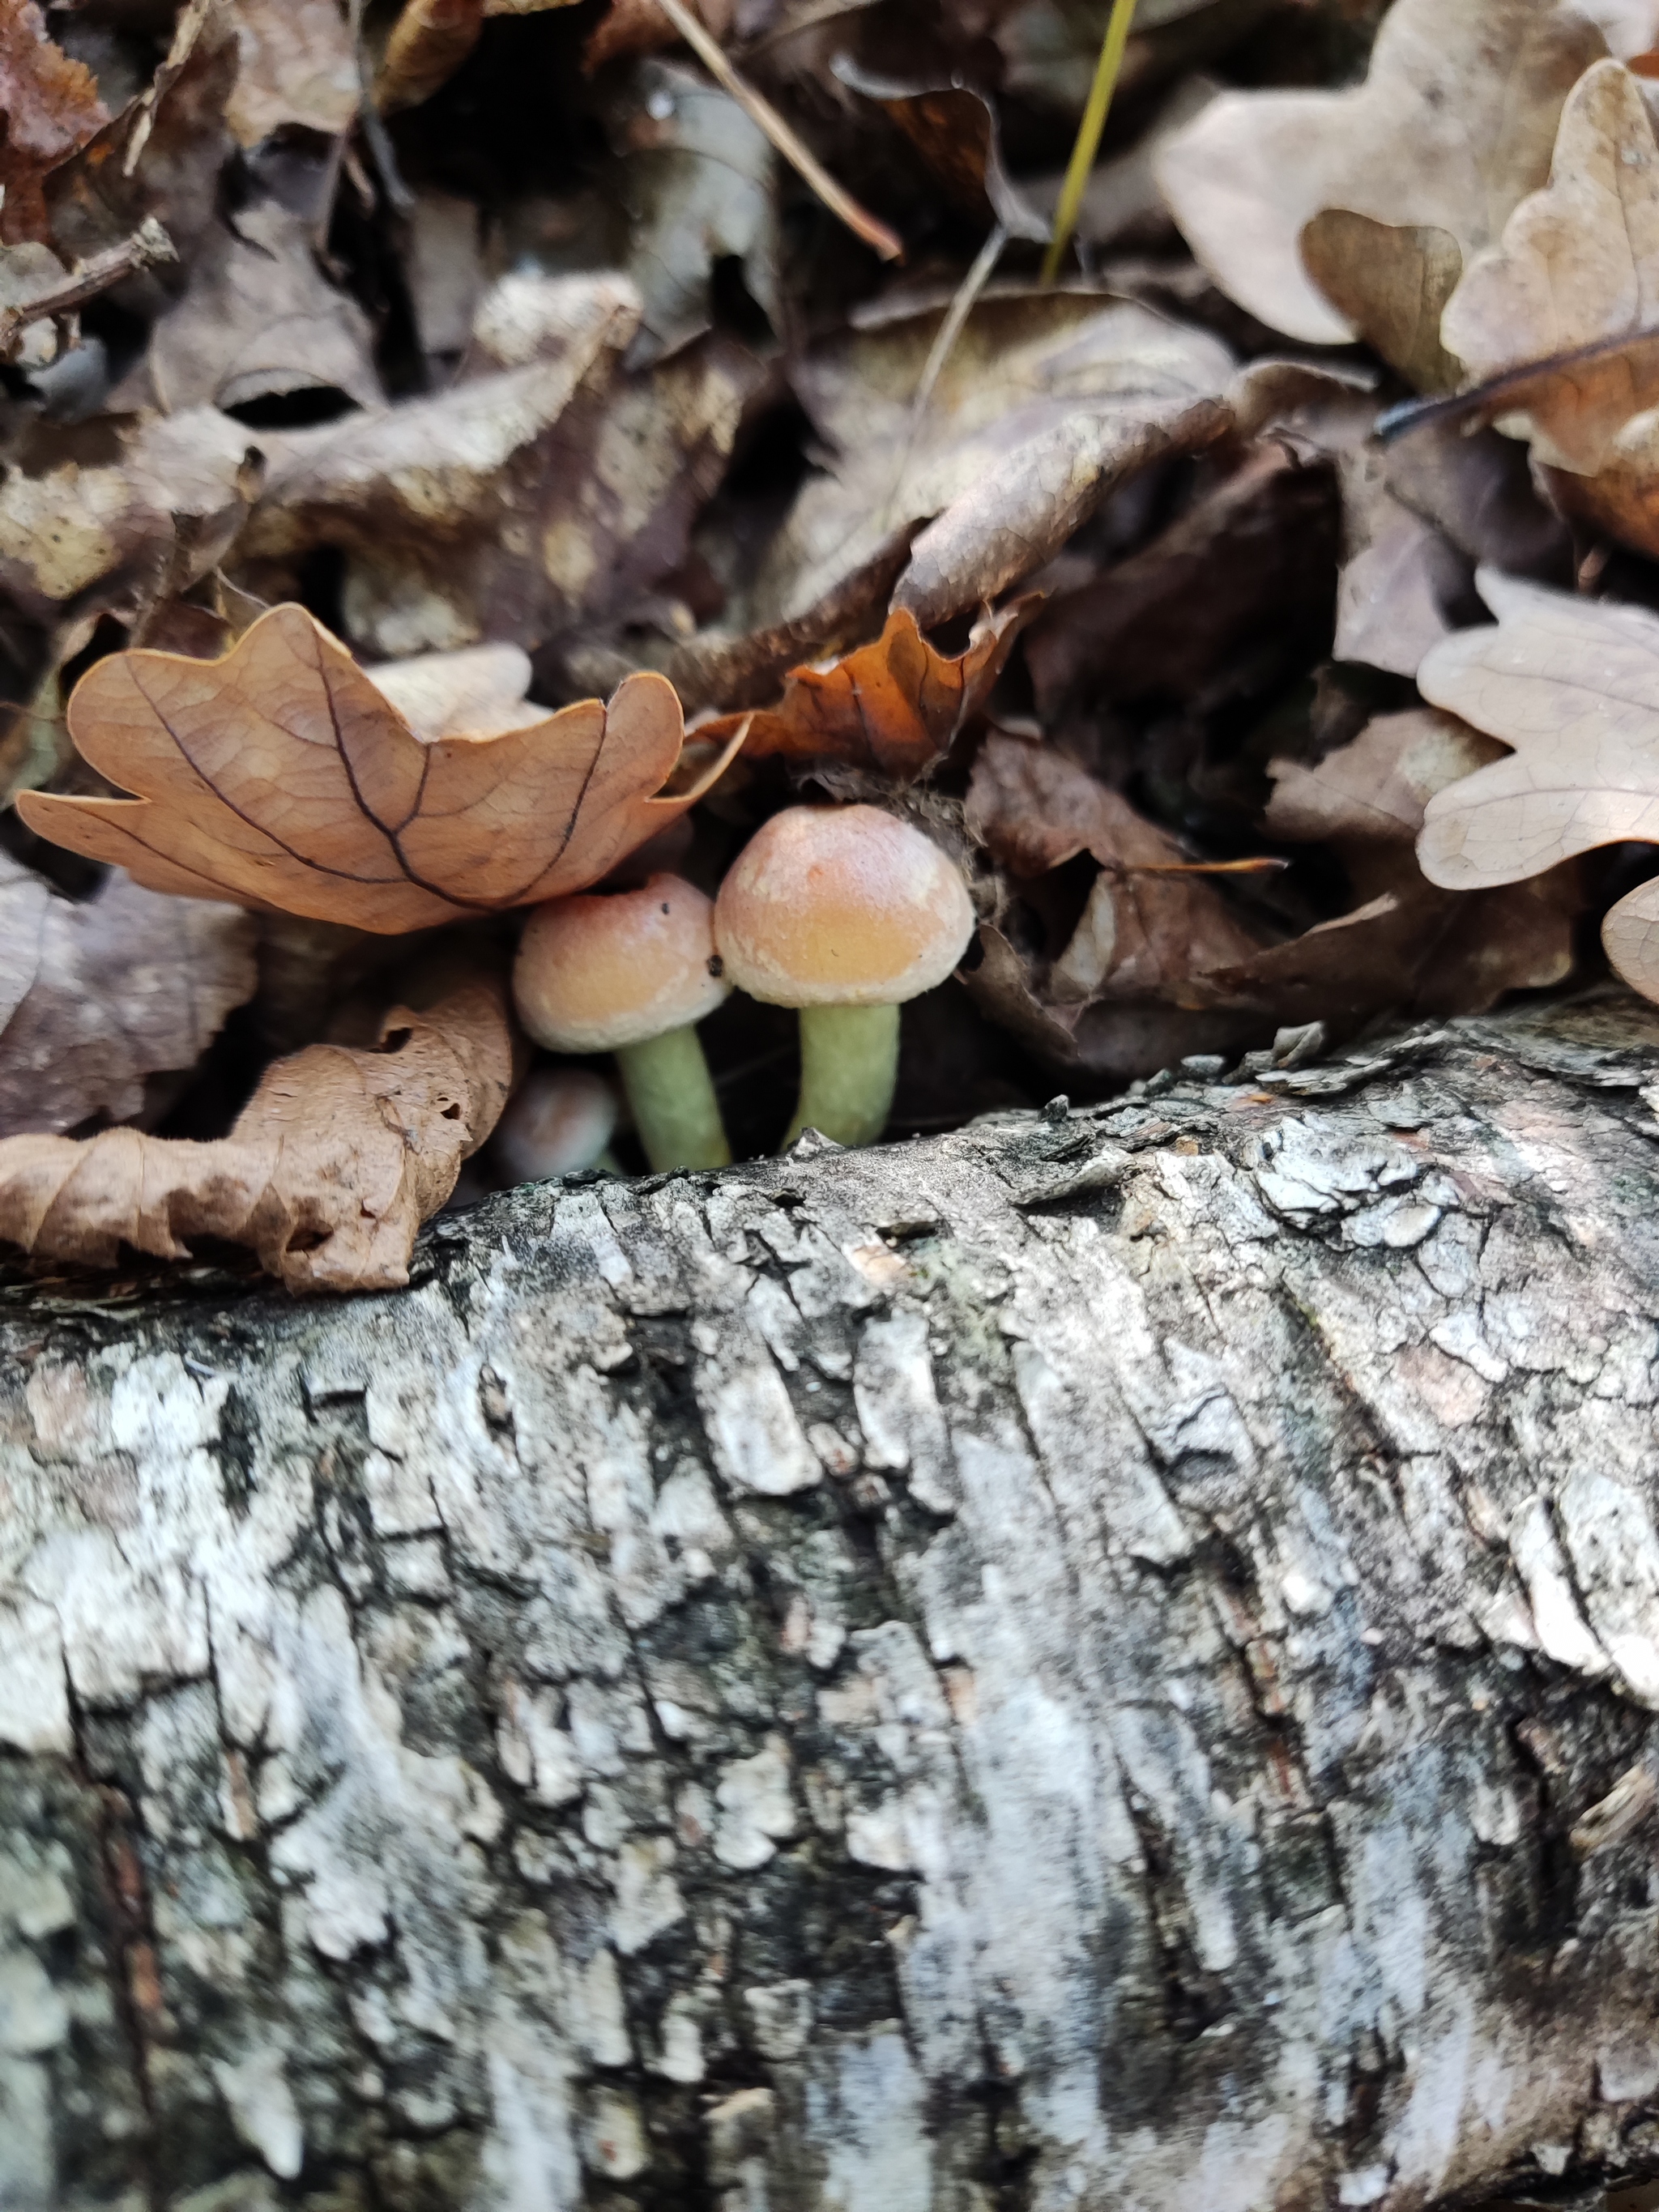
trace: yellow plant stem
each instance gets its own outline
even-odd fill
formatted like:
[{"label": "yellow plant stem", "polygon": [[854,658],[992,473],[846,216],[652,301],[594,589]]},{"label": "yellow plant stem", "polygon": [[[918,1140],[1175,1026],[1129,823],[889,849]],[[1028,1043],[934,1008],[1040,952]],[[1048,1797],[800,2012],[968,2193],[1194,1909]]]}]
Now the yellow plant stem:
[{"label": "yellow plant stem", "polygon": [[1074,230],[1084,192],[1095,161],[1105,122],[1121,66],[1134,9],[1134,0],[1114,0],[1091,90],[1065,178],[1042,271],[1042,283],[1052,285]]}]

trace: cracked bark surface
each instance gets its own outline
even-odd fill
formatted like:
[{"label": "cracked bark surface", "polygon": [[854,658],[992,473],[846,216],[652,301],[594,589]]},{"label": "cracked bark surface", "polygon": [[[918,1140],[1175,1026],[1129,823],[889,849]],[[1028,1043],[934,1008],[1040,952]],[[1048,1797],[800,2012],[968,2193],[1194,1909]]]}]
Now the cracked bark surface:
[{"label": "cracked bark surface", "polygon": [[305,1305],[202,1269],[128,1285],[17,1285],[0,1297],[0,2195],[5,2212],[1251,2212],[1339,2204],[1402,2208],[1659,2168],[1659,1893],[1650,1820],[1659,1774],[1659,1015],[1612,994],[1522,1015],[1455,1024],[1242,1085],[1178,1080],[1133,1103],[1008,1119],[867,1154],[821,1150],[712,1176],[520,1190],[428,1231],[407,1293]]}]

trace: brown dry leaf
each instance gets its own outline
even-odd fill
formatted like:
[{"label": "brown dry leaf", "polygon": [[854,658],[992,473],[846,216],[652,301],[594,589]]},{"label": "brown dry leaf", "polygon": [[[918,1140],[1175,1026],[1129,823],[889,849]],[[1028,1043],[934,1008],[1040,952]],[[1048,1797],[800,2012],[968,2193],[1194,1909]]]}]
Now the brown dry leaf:
[{"label": "brown dry leaf", "polygon": [[968,794],[969,830],[1016,878],[1042,878],[1085,851],[1101,865],[1085,908],[1064,947],[1048,965],[1041,996],[1054,1010],[1111,999],[1157,998],[1189,1007],[1203,1003],[1190,989],[1193,977],[1249,957],[1261,943],[1203,875],[1158,872],[1190,865],[1191,857],[1176,841],[1064,756],[1043,746],[994,733],[979,751]]},{"label": "brown dry leaf", "polygon": [[743,750],[750,757],[775,755],[796,760],[828,759],[877,772],[897,783],[908,783],[936,763],[985,701],[1036,602],[1027,599],[977,623],[962,653],[943,654],[921,634],[908,611],[895,610],[878,639],[834,661],[790,670],[778,706],[749,714],[732,714],[698,726],[699,740],[720,742],[747,725]]},{"label": "brown dry leaf", "polygon": [[[1572,598],[1483,570],[1477,581],[1499,623],[1447,639],[1426,658],[1418,678],[1425,696],[1514,750],[1440,793],[1428,805],[1417,854],[1430,881],[1459,891],[1516,883],[1595,848],[1630,840],[1659,842],[1659,618],[1644,609]],[[1603,941],[1613,966],[1637,990],[1659,1000],[1659,878],[1639,886],[1613,906],[1602,925]]]},{"label": "brown dry leaf", "polygon": [[[1543,0],[1397,0],[1382,21],[1365,82],[1348,91],[1227,92],[1162,149],[1157,166],[1160,185],[1194,253],[1224,292],[1271,327],[1308,343],[1336,343],[1356,335],[1351,311],[1370,295],[1364,264],[1352,266],[1344,292],[1351,312],[1339,312],[1308,274],[1298,249],[1304,226],[1327,209],[1346,210],[1394,228],[1425,228],[1449,234],[1466,259],[1496,238],[1518,201],[1545,181],[1561,105],[1578,76],[1607,50],[1601,31],[1569,7]],[[1366,335],[1400,328],[1403,245],[1378,258],[1376,325],[1366,316]],[[1443,248],[1435,246],[1425,266],[1441,270],[1419,288],[1431,295],[1443,276]]]},{"label": "brown dry leaf", "polygon": [[373,360],[373,333],[368,317],[350,295],[327,282],[317,265],[308,224],[275,201],[255,201],[240,208],[204,240],[185,296],[153,326],[148,356],[137,376],[126,380],[112,398],[113,405],[153,404],[169,413],[199,404],[229,410],[264,398],[304,391],[337,389],[362,406],[374,406],[384,397]]},{"label": "brown dry leaf", "polygon": [[1463,252],[1458,239],[1446,229],[1426,224],[1389,224],[1344,208],[1325,209],[1302,228],[1299,248],[1304,269],[1325,298],[1418,391],[1449,392],[1462,381],[1460,364],[1443,346],[1440,320],[1463,271]]},{"label": "brown dry leaf", "polygon": [[1103,303],[1097,295],[1059,291],[983,301],[969,317],[917,425],[912,404],[943,309],[838,337],[808,356],[794,374],[803,403],[834,453],[827,473],[808,479],[770,548],[746,613],[756,628],[798,616],[874,558],[896,531],[925,522],[893,597],[927,629],[981,602],[1042,565],[1124,477],[1163,455],[1194,450],[1231,428],[1232,415],[1221,397],[1232,372],[1231,356],[1220,341],[1131,305]]},{"label": "brown dry leaf", "polygon": [[84,758],[134,799],[24,793],[18,807],[35,831],[89,857],[120,865],[148,887],[338,921],[388,935],[498,908],[532,903],[584,887],[689,808],[725,768],[731,747],[685,792],[659,796],[684,749],[679,702],[660,677],[631,678],[608,704],[581,702],[488,737],[450,736],[424,744],[342,646],[300,606],[278,606],[256,622],[224,659],[209,663],[145,650],[112,655],[89,670],[70,700],[70,731]]},{"label": "brown dry leaf", "polygon": [[[1619,63],[1605,60],[1585,75],[1564,108],[1549,185],[1520,204],[1505,226],[1501,244],[1471,264],[1443,319],[1445,338],[1479,382],[1518,365],[1651,327],[1659,313],[1659,147],[1638,80]],[[1529,382],[1516,401],[1534,453],[1568,511],[1650,554],[1659,551],[1659,359],[1649,346],[1570,364]]]},{"label": "brown dry leaf", "polygon": [[1459,896],[1425,882],[1414,857],[1413,845],[1433,796],[1495,757],[1492,742],[1455,718],[1424,708],[1374,718],[1357,737],[1313,765],[1274,762],[1275,790],[1264,822],[1270,833],[1288,842],[1326,844],[1342,859],[1358,902],[1353,909],[1212,979],[1224,1003],[1257,1005],[1281,1023],[1352,1018],[1385,1010],[1443,1016],[1485,1011],[1511,989],[1547,988],[1571,972],[1574,917],[1581,902],[1571,870],[1536,884]]},{"label": "brown dry leaf", "polygon": [[484,12],[483,0],[406,0],[392,28],[374,87],[374,106],[385,114],[422,103],[443,85],[469,56],[481,33]]},{"label": "brown dry leaf", "polygon": [[1387,457],[1375,445],[1367,445],[1339,458],[1344,512],[1343,563],[1339,580],[1333,657],[1411,677],[1427,651],[1455,627],[1454,609],[1469,592],[1472,572],[1468,561],[1428,522],[1394,495],[1389,486]]},{"label": "brown dry leaf", "polygon": [[882,106],[915,146],[958,207],[986,225],[1000,222],[1010,237],[1044,244],[1049,234],[1049,221],[1030,204],[1009,178],[1003,161],[996,111],[984,93],[962,80],[909,82],[872,75],[842,56],[833,64],[836,76],[855,92]]},{"label": "brown dry leaf", "polygon": [[227,116],[238,143],[251,149],[284,125],[298,125],[331,137],[349,128],[362,98],[356,49],[339,0],[241,0],[235,21],[240,52],[239,71]]},{"label": "brown dry leaf", "polygon": [[617,275],[550,278],[526,273],[503,280],[483,302],[475,329],[470,374],[447,392],[359,414],[319,428],[261,435],[270,465],[266,492],[237,546],[238,575],[266,599],[298,595],[299,563],[317,545],[336,546],[346,556],[342,601],[349,633],[368,652],[392,656],[458,647],[489,635],[534,645],[591,624],[647,592],[682,562],[691,521],[722,474],[748,400],[765,374],[753,355],[721,337],[690,348],[645,377],[620,377],[618,357],[638,325],[638,295]]},{"label": "brown dry leaf", "polygon": [[0,1142],[0,1237],[40,1257],[108,1267],[124,1247],[165,1259],[189,1257],[188,1237],[222,1239],[252,1247],[265,1268],[294,1291],[384,1290],[405,1285],[416,1231],[451,1195],[461,1163],[490,1133],[512,1085],[513,1042],[504,991],[497,983],[471,983],[422,1015],[398,1006],[387,1014],[373,1051],[319,1044],[272,1065],[226,1139],[198,1144],[115,1129],[81,1142],[58,1136],[13,1136]]},{"label": "brown dry leaf", "polygon": [[42,178],[92,137],[108,120],[92,72],[65,53],[48,37],[44,15],[35,0],[9,0],[0,12],[0,114],[5,122],[0,141],[0,240],[11,245],[46,238],[47,216]]},{"label": "brown dry leaf", "polygon": [[27,444],[0,487],[0,587],[34,621],[50,627],[104,607],[130,614],[189,585],[216,565],[240,530],[261,481],[258,449],[240,423],[210,409],[196,409],[170,418],[120,426],[96,422],[62,431],[42,430]]},{"label": "brown dry leaf", "polygon": [[73,902],[0,851],[0,1133],[61,1131],[98,1115],[125,1121],[142,1110],[147,1075],[191,1067],[233,1009],[251,997],[256,987],[255,926],[249,916],[192,900],[160,896],[113,874],[86,902]]}]

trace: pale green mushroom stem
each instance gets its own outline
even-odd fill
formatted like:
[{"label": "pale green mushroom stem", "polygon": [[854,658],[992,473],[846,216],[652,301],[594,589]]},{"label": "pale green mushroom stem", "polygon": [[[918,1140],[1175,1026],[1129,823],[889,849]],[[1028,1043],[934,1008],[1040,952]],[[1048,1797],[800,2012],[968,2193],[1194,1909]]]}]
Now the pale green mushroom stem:
[{"label": "pale green mushroom stem", "polygon": [[717,1098],[695,1025],[687,1025],[617,1049],[615,1055],[638,1136],[651,1169],[660,1173],[674,1168],[711,1169],[730,1164],[732,1156]]},{"label": "pale green mushroom stem", "polygon": [[800,1085],[797,1110],[783,1142],[786,1149],[810,1126],[843,1146],[859,1146],[876,1142],[885,1128],[896,1089],[900,1039],[900,1007],[895,1004],[874,1005],[820,1005],[799,1009]]}]

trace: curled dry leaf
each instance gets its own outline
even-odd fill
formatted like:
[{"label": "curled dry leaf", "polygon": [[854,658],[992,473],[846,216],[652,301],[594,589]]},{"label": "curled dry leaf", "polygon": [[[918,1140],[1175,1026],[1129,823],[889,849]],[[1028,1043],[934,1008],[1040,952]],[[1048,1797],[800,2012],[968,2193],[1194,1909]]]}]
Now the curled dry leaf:
[{"label": "curled dry leaf", "polygon": [[119,1128],[80,1142],[58,1136],[14,1136],[0,1141],[0,1237],[43,1258],[109,1266],[123,1246],[161,1258],[190,1257],[188,1238],[215,1238],[246,1245],[293,1291],[352,1291],[404,1285],[416,1229],[453,1192],[461,1163],[491,1132],[512,1085],[513,1038],[501,986],[473,982],[422,1015],[399,1006],[386,1016],[375,1050],[316,1044],[270,1067],[228,1137],[210,1143],[163,1139]]},{"label": "curled dry leaf", "polygon": [[0,12],[0,112],[5,125],[0,142],[0,241],[12,245],[46,237],[47,218],[42,178],[94,136],[107,120],[93,74],[51,40],[37,0],[10,0]]},{"label": "curled dry leaf", "polygon": [[1467,560],[1435,527],[1395,495],[1389,484],[1387,457],[1373,444],[1341,454],[1338,463],[1343,493],[1343,563],[1339,580],[1333,654],[1339,660],[1359,662],[1402,676],[1413,676],[1425,653],[1455,626],[1453,611],[1469,592],[1472,571]]},{"label": "curled dry leaf", "polygon": [[112,655],[89,670],[70,700],[70,732],[89,764],[138,797],[111,799],[27,793],[17,803],[32,829],[89,857],[118,864],[149,888],[279,910],[391,934],[490,909],[531,903],[582,888],[687,810],[724,769],[732,747],[683,792],[660,795],[683,751],[683,719],[672,686],[655,675],[629,678],[607,706],[585,702],[489,736],[446,736],[425,744],[339,643],[301,608],[286,605],[260,617],[223,659],[209,663],[145,650]]},{"label": "curled dry leaf", "polygon": [[124,1121],[142,1110],[147,1075],[191,1067],[234,1008],[251,997],[257,983],[252,920],[202,902],[156,895],[115,874],[79,904],[60,896],[44,880],[0,851],[0,1134],[63,1130],[98,1115]]},{"label": "curled dry leaf", "polygon": [[791,670],[777,706],[749,714],[732,714],[700,726],[696,734],[703,741],[722,742],[746,725],[743,751],[752,757],[775,755],[798,760],[829,759],[877,772],[899,783],[909,783],[943,757],[961,730],[983,704],[1036,601],[1025,600],[980,621],[960,655],[943,654],[922,635],[908,611],[895,609],[879,638],[831,662]]},{"label": "curled dry leaf", "polygon": [[[1596,847],[1632,840],[1659,842],[1659,618],[1644,609],[1572,598],[1483,570],[1477,581],[1499,623],[1444,640],[1425,660],[1418,678],[1424,696],[1513,748],[1510,755],[1449,787],[1429,802],[1417,852],[1430,881],[1459,891],[1518,882]],[[1602,939],[1614,967],[1638,992],[1659,1000],[1659,878],[1640,885],[1615,903],[1603,921]]]},{"label": "curled dry leaf", "polygon": [[879,104],[915,146],[958,207],[986,225],[1000,223],[1010,237],[1045,244],[1049,234],[1049,221],[1027,202],[1009,178],[1003,161],[996,111],[982,91],[959,79],[912,82],[883,77],[866,71],[847,58],[837,58],[833,66],[837,77],[860,95]]},{"label": "curled dry leaf", "polygon": [[[611,0],[607,13],[589,36],[583,55],[583,67],[591,75],[605,63],[629,54],[648,52],[676,44],[678,34],[653,0]],[[693,11],[715,38],[724,43],[732,28],[736,0],[692,0]]]},{"label": "curled dry leaf", "polygon": [[479,38],[485,10],[483,0],[405,0],[392,27],[374,87],[374,106],[384,114],[421,104],[435,93],[465,60]]},{"label": "curled dry leaf", "polygon": [[[1413,289],[1431,298],[1446,279],[1446,248],[1431,235],[1421,240],[1422,264],[1414,276],[1410,240],[1396,240],[1378,254],[1373,234],[1350,234],[1360,257],[1345,264],[1341,313],[1310,276],[1299,252],[1304,227],[1326,210],[1346,210],[1380,224],[1449,235],[1465,259],[1496,238],[1516,204],[1546,179],[1560,106],[1581,72],[1607,52],[1601,32],[1568,6],[1539,0],[1397,0],[1382,21],[1365,82],[1350,90],[1225,93],[1163,149],[1156,164],[1160,186],[1195,256],[1224,292],[1271,327],[1310,343],[1338,343],[1357,333],[1396,343]],[[1321,240],[1321,266],[1330,273],[1329,240]]]},{"label": "curled dry leaf", "polygon": [[763,580],[749,611],[756,627],[798,616],[874,557],[896,531],[925,522],[893,595],[927,629],[988,599],[1042,564],[1128,473],[1164,455],[1188,452],[1226,433],[1233,419],[1222,395],[1233,369],[1231,354],[1218,340],[1129,304],[1102,304],[1099,296],[1056,292],[983,301],[969,317],[918,422],[913,403],[943,309],[839,337],[806,357],[795,377],[805,405],[834,453],[829,472],[808,479],[766,557]]},{"label": "curled dry leaf", "polygon": [[[1651,328],[1659,318],[1659,147],[1638,80],[1620,64],[1608,59],[1587,72],[1564,108],[1549,184],[1516,208],[1497,246],[1473,262],[1444,312],[1445,340],[1480,382],[1514,367]],[[1545,369],[1515,396],[1536,459],[1549,468],[1553,487],[1568,512],[1650,555],[1659,551],[1659,354],[1650,343]]]}]

